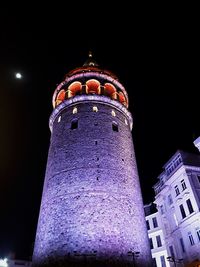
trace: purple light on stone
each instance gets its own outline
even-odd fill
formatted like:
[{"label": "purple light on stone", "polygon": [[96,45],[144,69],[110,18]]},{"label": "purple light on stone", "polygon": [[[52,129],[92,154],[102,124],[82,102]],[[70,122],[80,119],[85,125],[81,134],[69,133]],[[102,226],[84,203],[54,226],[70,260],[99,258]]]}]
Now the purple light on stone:
[{"label": "purple light on stone", "polygon": [[[44,185],[33,256],[33,266],[43,267],[50,266],[85,266],[85,261],[91,261],[95,267],[95,261],[104,266],[112,266],[115,262],[115,266],[123,266],[133,261],[128,252],[133,251],[138,251],[137,266],[151,266],[151,256],[147,232],[141,192],[130,125],[132,125],[132,116],[125,106],[120,103],[105,96],[96,95],[79,95],[64,101],[55,108],[50,118],[49,123],[51,131],[51,137]],[[111,77],[106,74],[106,79],[110,81]],[[73,107],[78,111],[73,115]],[[94,105],[99,110],[94,112]],[[77,78],[76,74],[69,79]],[[84,77],[92,73],[84,73]],[[96,75],[96,79],[104,74]],[[115,116],[111,116],[114,110]]]}]

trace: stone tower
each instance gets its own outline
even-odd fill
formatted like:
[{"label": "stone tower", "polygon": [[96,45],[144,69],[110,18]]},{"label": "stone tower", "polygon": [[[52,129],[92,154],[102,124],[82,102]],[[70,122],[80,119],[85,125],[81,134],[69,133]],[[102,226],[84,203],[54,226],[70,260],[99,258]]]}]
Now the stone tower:
[{"label": "stone tower", "polygon": [[33,266],[133,266],[133,262],[137,262],[137,266],[151,266],[151,255],[148,240],[142,197],[135,156],[131,131],[133,126],[132,117],[128,109],[128,96],[126,90],[115,75],[109,71],[100,68],[89,53],[89,58],[83,66],[73,70],[66,75],[63,82],[57,87],[53,96],[53,105],[54,109],[50,117],[51,138],[42,198],[33,256]]}]

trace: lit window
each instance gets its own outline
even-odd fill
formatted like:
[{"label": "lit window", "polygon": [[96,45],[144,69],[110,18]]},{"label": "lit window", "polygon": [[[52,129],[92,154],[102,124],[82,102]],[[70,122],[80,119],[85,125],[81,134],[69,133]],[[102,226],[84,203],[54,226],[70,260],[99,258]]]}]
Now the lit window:
[{"label": "lit window", "polygon": [[128,125],[127,119],[125,117],[125,124]]},{"label": "lit window", "polygon": [[181,180],[182,190],[185,190],[187,188],[184,180]]},{"label": "lit window", "polygon": [[97,106],[93,106],[93,112],[98,112],[98,110]]},{"label": "lit window", "polygon": [[61,116],[59,116],[58,121],[59,123],[61,120]]},{"label": "lit window", "polygon": [[77,107],[74,107],[73,110],[73,114],[76,114],[78,112]]},{"label": "lit window", "polygon": [[190,199],[186,200],[186,201],[188,208],[190,214],[194,211],[193,208],[192,204]]},{"label": "lit window", "polygon": [[114,118],[116,115],[115,111],[113,109],[111,113]]}]

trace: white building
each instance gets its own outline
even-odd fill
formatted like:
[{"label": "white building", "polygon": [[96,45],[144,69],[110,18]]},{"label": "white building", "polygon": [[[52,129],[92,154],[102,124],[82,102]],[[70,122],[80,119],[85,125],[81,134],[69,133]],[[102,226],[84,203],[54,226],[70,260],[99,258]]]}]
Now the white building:
[{"label": "white building", "polygon": [[161,219],[158,211],[153,203],[144,206],[145,214],[149,239],[151,250],[154,266],[161,267],[168,267],[170,266],[168,261],[167,260],[168,255],[163,234]]},{"label": "white building", "polygon": [[[171,260],[176,261],[176,266],[200,266],[200,240],[200,155],[196,154],[193,154],[178,150],[163,167],[163,172],[158,176],[159,181],[154,187],[155,195],[155,199],[154,203],[156,204],[161,221],[161,227],[163,231],[167,252],[168,255],[171,256]],[[197,148],[199,147],[200,137],[194,143]],[[171,266],[175,266],[173,261]]]}]

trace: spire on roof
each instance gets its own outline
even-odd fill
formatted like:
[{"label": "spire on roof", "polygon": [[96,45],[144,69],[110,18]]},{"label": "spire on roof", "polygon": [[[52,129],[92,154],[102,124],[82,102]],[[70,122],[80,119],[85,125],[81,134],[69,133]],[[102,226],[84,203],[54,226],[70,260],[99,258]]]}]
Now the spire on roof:
[{"label": "spire on roof", "polygon": [[84,66],[98,66],[98,65],[94,59],[93,58],[92,51],[89,51],[88,55],[88,59],[86,61],[83,65]]}]

